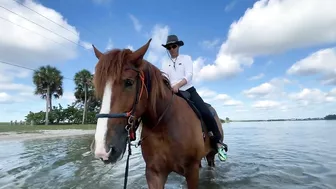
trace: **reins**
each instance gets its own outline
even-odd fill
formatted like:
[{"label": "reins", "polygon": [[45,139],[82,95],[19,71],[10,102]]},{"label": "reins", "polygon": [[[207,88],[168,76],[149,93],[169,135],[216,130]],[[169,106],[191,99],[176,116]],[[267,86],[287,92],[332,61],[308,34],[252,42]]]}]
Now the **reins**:
[{"label": "reins", "polygon": [[[147,98],[149,98],[149,94],[151,90],[150,82],[150,78],[149,71],[146,72],[147,80],[147,85],[145,85],[145,79],[144,72],[134,67],[130,68],[137,72],[136,94],[132,108],[130,111],[123,113],[101,114],[97,114],[95,118],[128,118],[127,125],[126,123],[125,129],[127,132],[127,136],[128,154],[126,162],[125,172],[124,183],[124,189],[126,189],[127,185],[128,176],[129,162],[129,158],[132,153],[131,146],[135,146],[136,148],[141,145],[142,141],[150,135],[148,135],[143,137],[139,140],[137,144],[132,144],[131,141],[135,140],[135,133],[137,130],[140,124],[141,120],[139,122],[139,119],[135,119],[135,115],[137,105],[142,96],[143,92],[143,90],[146,86],[147,90]],[[168,104],[163,112],[159,118],[156,124],[152,129],[156,127],[161,121],[168,110],[170,108],[173,101],[174,95],[173,90],[172,92],[172,96]],[[140,86],[139,85],[141,81],[141,85],[140,94],[139,91]]]}]

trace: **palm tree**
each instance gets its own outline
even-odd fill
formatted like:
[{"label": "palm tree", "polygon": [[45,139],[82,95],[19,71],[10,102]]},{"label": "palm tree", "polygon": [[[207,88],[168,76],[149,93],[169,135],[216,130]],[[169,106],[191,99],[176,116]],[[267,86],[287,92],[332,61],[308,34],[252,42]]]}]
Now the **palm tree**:
[{"label": "palm tree", "polygon": [[47,126],[49,121],[48,116],[50,109],[51,111],[52,105],[52,97],[56,98],[60,98],[63,94],[63,77],[60,72],[56,67],[52,67],[49,65],[45,66],[41,66],[38,70],[34,71],[33,78],[33,82],[36,86],[35,91],[35,95],[41,95],[41,98],[46,100],[46,112],[45,123]]},{"label": "palm tree", "polygon": [[83,113],[82,124],[86,124],[85,123],[87,113],[88,105],[89,102],[94,100],[94,88],[92,84],[93,75],[88,71],[88,70],[84,69],[75,74],[74,79],[76,87],[75,88],[75,96],[77,100],[77,102],[82,103],[84,104]]}]

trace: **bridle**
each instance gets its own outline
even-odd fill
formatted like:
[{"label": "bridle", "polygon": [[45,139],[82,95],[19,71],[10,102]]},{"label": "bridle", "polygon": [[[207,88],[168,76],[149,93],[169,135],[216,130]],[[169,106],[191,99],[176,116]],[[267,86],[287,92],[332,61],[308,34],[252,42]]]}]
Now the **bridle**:
[{"label": "bridle", "polygon": [[[103,118],[128,118],[127,125],[126,123],[125,129],[128,133],[127,137],[128,149],[128,154],[126,162],[125,174],[124,183],[124,189],[126,189],[127,185],[128,172],[129,164],[129,158],[132,153],[131,150],[131,146],[133,145],[137,147],[142,144],[140,143],[148,136],[146,136],[139,140],[138,144],[132,144],[131,141],[132,141],[136,140],[135,133],[140,125],[141,119],[136,119],[135,114],[137,105],[143,94],[144,88],[148,89],[147,90],[147,98],[148,100],[151,89],[151,82],[149,71],[146,71],[146,75],[147,81],[145,85],[145,76],[144,72],[134,67],[129,68],[137,72],[136,81],[136,93],[133,105],[131,110],[127,112],[123,113],[98,114],[96,114],[96,119]],[[172,93],[172,97],[169,103],[164,111],[159,118],[156,124],[153,128],[159,124],[159,123],[162,119],[172,103],[174,95],[173,91]],[[149,64],[147,68],[149,69]]]},{"label": "bridle", "polygon": [[[142,96],[144,87],[148,86],[147,87],[147,98],[149,97],[150,87],[150,80],[148,71],[147,73],[147,85],[145,85],[145,81],[144,72],[134,67],[129,68],[137,72],[136,81],[136,93],[133,105],[132,104],[132,108],[130,111],[123,113],[118,113],[102,114],[98,114],[97,113],[96,118],[128,118],[127,124],[124,128],[128,131],[130,131],[131,128],[135,126],[135,116],[136,108],[138,103]],[[140,87],[140,81],[141,83],[141,90]],[[139,126],[137,125],[136,125],[137,128]],[[139,94],[139,90],[140,88],[140,92]]]}]

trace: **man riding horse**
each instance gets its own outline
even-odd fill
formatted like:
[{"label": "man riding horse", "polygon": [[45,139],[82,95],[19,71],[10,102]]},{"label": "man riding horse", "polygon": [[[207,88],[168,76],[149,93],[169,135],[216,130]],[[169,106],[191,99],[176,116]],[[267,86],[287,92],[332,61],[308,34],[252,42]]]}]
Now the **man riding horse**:
[{"label": "man riding horse", "polygon": [[170,60],[162,62],[162,70],[168,77],[170,81],[172,86],[172,90],[176,93],[180,91],[187,91],[190,95],[190,99],[194,104],[201,114],[202,118],[205,122],[208,130],[210,134],[214,143],[216,143],[217,150],[218,152],[218,156],[221,161],[225,161],[227,157],[225,151],[225,147],[220,140],[221,136],[214,117],[205,103],[198,93],[194,86],[192,82],[193,76],[193,63],[191,58],[189,55],[179,54],[180,47],[184,45],[183,41],[178,39],[177,35],[168,35],[166,43],[161,45],[169,52],[170,56]]}]

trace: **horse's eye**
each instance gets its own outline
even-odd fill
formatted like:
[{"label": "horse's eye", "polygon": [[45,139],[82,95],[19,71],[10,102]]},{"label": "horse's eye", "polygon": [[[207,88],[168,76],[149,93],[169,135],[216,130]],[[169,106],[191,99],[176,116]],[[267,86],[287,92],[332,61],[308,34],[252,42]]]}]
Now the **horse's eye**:
[{"label": "horse's eye", "polygon": [[125,81],[125,87],[129,87],[133,85],[134,82],[132,80],[128,79],[126,80]]}]

